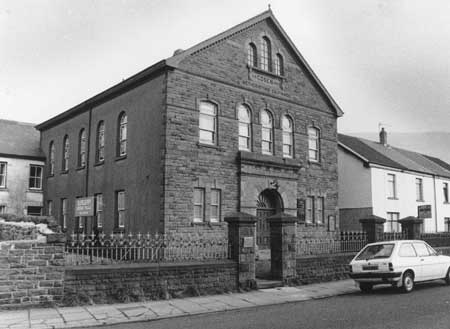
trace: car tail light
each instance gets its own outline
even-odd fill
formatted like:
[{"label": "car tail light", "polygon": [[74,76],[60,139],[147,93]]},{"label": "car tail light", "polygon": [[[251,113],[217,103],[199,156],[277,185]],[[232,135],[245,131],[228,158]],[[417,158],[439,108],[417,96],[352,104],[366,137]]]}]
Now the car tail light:
[{"label": "car tail light", "polygon": [[394,271],[393,264],[391,263],[388,264],[389,268],[389,271]]}]

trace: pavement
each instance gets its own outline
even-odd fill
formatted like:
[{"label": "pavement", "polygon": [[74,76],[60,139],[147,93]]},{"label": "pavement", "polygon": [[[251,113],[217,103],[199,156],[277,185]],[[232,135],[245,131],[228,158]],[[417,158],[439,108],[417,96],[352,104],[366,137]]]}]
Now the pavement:
[{"label": "pavement", "polygon": [[284,287],[263,289],[242,293],[235,293],[156,301],[151,301],[121,304],[109,304],[68,307],[36,308],[8,311],[0,311],[0,329],[14,329],[31,328],[35,329],[60,328],[69,328],[99,326],[107,324],[113,324],[155,320],[166,318],[250,308],[261,306],[296,302],[347,294],[359,291],[353,280],[343,280],[293,287]]}]

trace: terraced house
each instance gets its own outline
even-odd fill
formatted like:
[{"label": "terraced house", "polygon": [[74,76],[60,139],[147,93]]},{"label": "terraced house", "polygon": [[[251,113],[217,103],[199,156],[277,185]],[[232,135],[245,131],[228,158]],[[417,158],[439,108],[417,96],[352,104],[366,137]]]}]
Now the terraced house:
[{"label": "terraced house", "polygon": [[[298,217],[300,231],[310,235],[327,235],[338,226],[337,143],[336,122],[342,112],[269,10],[186,50],[178,50],[169,58],[155,64],[124,81],[39,125],[41,133],[41,146],[47,157],[44,190],[47,210],[51,209],[69,233],[75,230],[102,230],[106,233],[121,231],[128,232],[158,231],[168,233],[189,233],[222,234],[226,231],[225,214],[239,211],[259,216],[257,241],[261,248],[268,247],[268,226],[264,219],[280,210]],[[74,207],[76,197],[95,196],[95,212],[92,220],[75,218]]]}]

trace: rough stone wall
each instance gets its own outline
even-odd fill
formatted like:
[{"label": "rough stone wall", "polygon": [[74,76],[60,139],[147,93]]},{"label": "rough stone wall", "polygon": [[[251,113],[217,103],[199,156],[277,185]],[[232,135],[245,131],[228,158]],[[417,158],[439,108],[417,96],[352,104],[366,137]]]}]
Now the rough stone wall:
[{"label": "rough stone wall", "polygon": [[0,242],[0,308],[15,306],[19,307],[56,302],[62,299],[63,292],[64,272],[64,246],[60,244],[51,245],[33,240],[25,240],[21,241],[6,241]]},{"label": "rough stone wall", "polygon": [[35,225],[25,226],[20,226],[2,222],[0,222],[0,241],[19,240],[33,240],[37,238],[38,229]]},{"label": "rough stone wall", "polygon": [[297,280],[299,283],[306,284],[316,282],[321,282],[339,280],[348,278],[348,268],[347,266],[355,255],[355,253],[346,253],[344,254],[338,254],[322,255],[299,257],[296,260],[297,276]]},{"label": "rough stone wall", "polygon": [[189,263],[157,264],[125,264],[121,265],[74,267],[66,269],[64,294],[66,303],[91,303],[124,302],[153,299],[165,299],[176,297],[220,293],[237,290],[237,266],[235,262],[229,261],[221,262]]}]

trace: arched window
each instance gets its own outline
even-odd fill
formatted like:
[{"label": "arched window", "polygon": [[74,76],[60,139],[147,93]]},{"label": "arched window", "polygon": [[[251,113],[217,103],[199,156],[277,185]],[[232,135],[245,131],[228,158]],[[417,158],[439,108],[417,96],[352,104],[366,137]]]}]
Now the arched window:
[{"label": "arched window", "polygon": [[52,140],[49,145],[49,153],[48,170],[48,174],[50,175],[54,175],[55,161],[55,148],[54,143]]},{"label": "arched window", "polygon": [[272,71],[272,64],[271,45],[270,41],[267,37],[263,37],[261,43],[261,69],[268,71]]},{"label": "arched window", "polygon": [[99,163],[103,162],[105,157],[104,149],[105,145],[105,128],[104,121],[100,121],[97,127],[96,142],[96,162]]},{"label": "arched window", "polygon": [[308,148],[309,160],[312,161],[319,162],[320,160],[320,133],[318,129],[314,127],[309,127],[308,130]]},{"label": "arched window", "polygon": [[81,167],[85,167],[86,163],[86,132],[84,128],[80,130],[79,137],[79,141],[78,146],[79,150],[78,155],[78,165],[81,169]]},{"label": "arched window", "polygon": [[274,67],[274,73],[278,75],[284,75],[284,66],[283,59],[282,55],[278,53],[275,58]]},{"label": "arched window", "polygon": [[247,61],[248,65],[253,67],[257,67],[257,51],[256,47],[254,43],[250,43],[249,45],[248,43],[248,52]]},{"label": "arched window", "polygon": [[282,126],[283,152],[283,156],[286,157],[292,158],[293,156],[293,123],[291,118],[285,115],[282,118]]},{"label": "arched window", "polygon": [[269,154],[273,154],[273,120],[272,116],[268,111],[264,110],[261,113],[262,135],[262,153]]},{"label": "arched window", "polygon": [[199,139],[201,143],[212,144],[217,144],[217,106],[213,103],[205,101],[201,101],[199,105]]},{"label": "arched window", "polygon": [[119,115],[118,124],[118,132],[117,151],[117,155],[120,156],[125,156],[127,153],[127,116],[125,112],[123,112]]},{"label": "arched window", "polygon": [[244,105],[240,105],[238,108],[239,131],[239,149],[244,150],[251,151],[251,115],[250,111],[248,107]]},{"label": "arched window", "polygon": [[63,145],[62,164],[62,171],[68,171],[69,167],[69,139],[68,135],[66,135],[63,140]]}]

